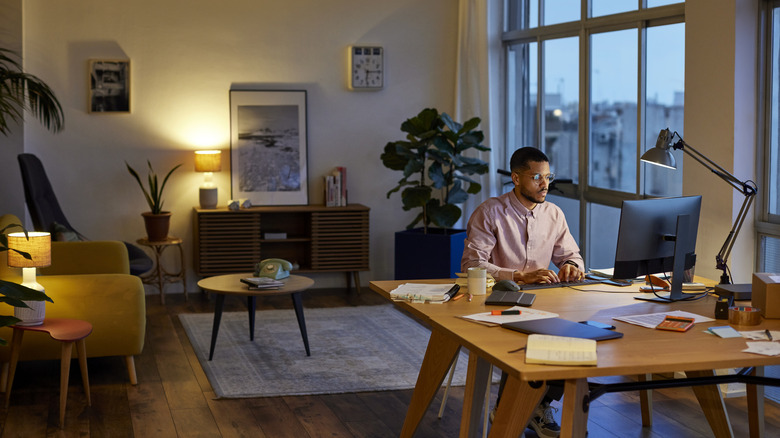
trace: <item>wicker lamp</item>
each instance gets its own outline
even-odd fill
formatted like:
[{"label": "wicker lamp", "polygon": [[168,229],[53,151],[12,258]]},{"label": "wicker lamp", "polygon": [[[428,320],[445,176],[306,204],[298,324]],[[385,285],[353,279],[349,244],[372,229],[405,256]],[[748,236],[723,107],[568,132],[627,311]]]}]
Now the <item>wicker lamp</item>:
[{"label": "wicker lamp", "polygon": [[213,172],[217,172],[221,171],[221,151],[217,150],[209,150],[205,151],[195,151],[195,172],[204,172],[204,182],[199,191],[199,199],[201,208],[206,209],[212,209],[216,207],[218,200],[218,190],[212,180]]},{"label": "wicker lamp", "polygon": [[[47,232],[29,232],[25,236],[24,232],[8,233],[8,267],[21,267],[23,271],[23,280],[21,285],[44,293],[44,287],[36,282],[36,268],[49,266],[51,262],[51,235]],[[15,316],[22,320],[18,325],[32,326],[42,324],[45,316],[45,301],[24,301],[30,308],[15,307]],[[31,256],[30,260],[15,251],[25,252]]]}]

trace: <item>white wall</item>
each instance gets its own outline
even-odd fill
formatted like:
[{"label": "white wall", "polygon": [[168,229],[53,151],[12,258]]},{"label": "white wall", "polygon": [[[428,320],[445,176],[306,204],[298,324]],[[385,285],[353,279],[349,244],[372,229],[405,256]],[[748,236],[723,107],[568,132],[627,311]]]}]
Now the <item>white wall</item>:
[{"label": "white wall", "polygon": [[[742,180],[756,180],[755,167],[757,94],[756,90],[757,22],[757,1],[719,0],[716,8],[710,0],[687,0],[686,8],[685,140],[697,150]],[[684,167],[684,194],[699,194],[704,196],[698,236],[696,274],[715,279],[719,278],[721,271],[715,269],[715,256],[723,244],[743,201],[743,196],[702,166],[686,156]],[[755,205],[746,220],[729,259],[733,283],[751,283],[754,270],[755,247],[756,243],[753,223],[755,216]]]},{"label": "white wall", "polygon": [[[66,111],[66,130],[58,135],[49,134],[33,121],[27,123],[25,149],[41,157],[70,223],[92,239],[119,239],[134,241],[145,234],[140,212],[148,210],[139,188],[125,169],[124,160],[141,169],[148,158],[161,174],[177,163],[186,163],[173,176],[165,192],[165,207],[173,212],[171,234],[185,238],[188,263],[192,267],[192,208],[198,204],[198,187],[203,177],[193,171],[193,149],[215,148],[223,150],[223,163],[229,161],[229,90],[233,87],[308,89],[308,125],[309,203],[322,204],[322,176],[339,164],[348,167],[350,201],[371,207],[371,273],[362,273],[362,280],[393,278],[393,233],[411,221],[413,215],[403,212],[399,195],[387,200],[384,195],[401,175],[383,168],[379,156],[386,142],[401,139],[400,123],[426,106],[452,112],[457,28],[457,3],[451,0],[336,1],[299,0],[273,1],[77,0],[62,2],[25,0],[23,4],[26,68],[53,86]],[[87,114],[87,61],[96,58],[126,58],[131,60],[131,114]],[[355,92],[347,90],[347,47],[352,44],[377,44],[385,48],[386,86],[381,92]],[[230,164],[223,164],[223,171],[215,175],[222,206],[230,194]],[[344,285],[344,275],[326,274],[317,276],[318,286]],[[1,172],[18,175],[16,161],[0,163]]]}]

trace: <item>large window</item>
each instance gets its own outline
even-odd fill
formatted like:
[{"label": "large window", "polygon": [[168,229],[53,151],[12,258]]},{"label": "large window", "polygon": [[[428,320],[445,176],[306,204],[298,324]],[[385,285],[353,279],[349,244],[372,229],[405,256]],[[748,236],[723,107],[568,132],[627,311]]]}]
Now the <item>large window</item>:
[{"label": "large window", "polygon": [[683,135],[684,56],[684,4],[678,1],[660,0],[506,0],[506,18],[503,39],[507,57],[507,158],[520,146],[537,146],[550,157],[552,170],[558,180],[572,180],[557,184],[558,190],[548,199],[563,208],[570,226],[589,268],[604,268],[613,264],[620,205],[624,199],[659,196],[678,196],[682,194],[682,170],[648,169],[638,158],[646,149],[653,146],[660,130],[667,127]]},{"label": "large window", "polygon": [[763,95],[766,110],[763,118],[764,124],[763,170],[759,206],[759,219],[757,223],[758,237],[758,263],[757,270],[763,272],[780,272],[780,176],[780,117],[780,1],[766,1],[765,17],[767,21],[765,41],[767,63],[764,70]]}]

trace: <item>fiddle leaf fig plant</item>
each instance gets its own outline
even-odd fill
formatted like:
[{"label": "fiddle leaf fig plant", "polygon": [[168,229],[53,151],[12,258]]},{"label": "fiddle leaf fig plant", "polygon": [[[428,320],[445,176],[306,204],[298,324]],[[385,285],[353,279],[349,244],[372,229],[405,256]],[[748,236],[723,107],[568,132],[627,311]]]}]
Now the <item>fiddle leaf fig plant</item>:
[{"label": "fiddle leaf fig plant", "polygon": [[462,210],[458,205],[466,201],[469,195],[478,193],[481,189],[481,184],[471,176],[486,174],[489,170],[488,164],[479,158],[463,155],[468,150],[489,151],[489,147],[482,145],[484,133],[476,129],[481,121],[477,116],[462,124],[454,121],[447,113],[439,113],[437,109],[425,108],[417,115],[403,122],[400,129],[407,134],[406,139],[387,143],[381,156],[384,167],[404,173],[398,184],[387,193],[388,200],[393,193],[400,191],[404,211],[421,208],[420,212],[406,228],[411,229],[421,221],[426,234],[430,224],[443,228],[450,228],[461,218]]},{"label": "fiddle leaf fig plant", "polygon": [[169,178],[174,171],[179,168],[182,164],[178,164],[169,171],[164,178],[161,184],[158,181],[157,173],[155,173],[149,160],[147,160],[148,168],[148,190],[144,185],[140,178],[139,174],[126,162],[125,163],[130,174],[135,178],[142,190],[149,207],[152,214],[160,214],[162,211],[163,202],[162,195],[164,188]]},{"label": "fiddle leaf fig plant", "polygon": [[[44,301],[53,302],[53,300],[43,292],[32,289],[10,281],[0,280],[0,302],[7,304],[14,307],[29,307],[24,301]],[[11,224],[0,230],[0,252],[13,251],[28,259],[31,259],[30,254],[12,249],[8,249],[8,240],[5,231],[10,228],[20,228],[25,229],[18,224]],[[10,315],[0,315],[0,327],[6,327],[17,323],[21,321],[20,319]],[[0,338],[0,345],[7,345],[7,340]]]}]

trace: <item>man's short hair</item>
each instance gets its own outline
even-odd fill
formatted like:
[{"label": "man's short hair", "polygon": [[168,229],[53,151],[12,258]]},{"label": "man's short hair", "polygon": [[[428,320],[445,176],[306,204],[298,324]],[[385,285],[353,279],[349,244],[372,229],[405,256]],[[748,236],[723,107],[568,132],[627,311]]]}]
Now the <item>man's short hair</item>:
[{"label": "man's short hair", "polygon": [[522,147],[514,152],[510,160],[510,169],[512,172],[525,170],[530,168],[529,162],[549,162],[548,157],[541,150],[534,147]]}]

